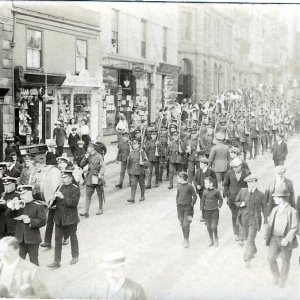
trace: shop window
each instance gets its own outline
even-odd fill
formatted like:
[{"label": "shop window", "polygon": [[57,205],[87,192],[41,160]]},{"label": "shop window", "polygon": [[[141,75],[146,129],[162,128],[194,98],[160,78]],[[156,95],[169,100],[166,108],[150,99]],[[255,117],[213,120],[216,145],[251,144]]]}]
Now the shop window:
[{"label": "shop window", "polygon": [[77,75],[82,70],[86,70],[87,68],[87,41],[81,40],[76,40],[76,71]]},{"label": "shop window", "polygon": [[80,125],[83,119],[84,120],[85,120],[88,125],[90,125],[90,117],[91,99],[91,95],[89,94],[78,94],[74,95],[74,110],[73,117],[75,118],[75,122]]},{"label": "shop window", "polygon": [[111,41],[112,47],[112,53],[114,54],[118,53],[118,24],[119,14],[118,10],[114,9],[112,9],[112,37]]},{"label": "shop window", "polygon": [[27,68],[37,68],[37,69],[41,67],[42,45],[42,33],[43,32],[30,29],[28,29],[27,32]]},{"label": "shop window", "polygon": [[147,37],[147,21],[142,19],[141,21],[142,29],[141,46],[141,56],[144,58],[146,58],[146,51],[147,45],[146,41]]}]

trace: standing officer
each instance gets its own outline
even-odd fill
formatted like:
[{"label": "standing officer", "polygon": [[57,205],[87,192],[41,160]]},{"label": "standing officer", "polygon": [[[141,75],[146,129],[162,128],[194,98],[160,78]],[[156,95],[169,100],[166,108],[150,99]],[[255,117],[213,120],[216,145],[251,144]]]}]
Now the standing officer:
[{"label": "standing officer", "polygon": [[172,189],[173,187],[173,181],[174,175],[176,172],[178,173],[182,171],[182,167],[184,151],[184,147],[183,142],[179,141],[178,132],[174,131],[172,136],[172,140],[168,148],[169,166],[169,187],[167,188]]},{"label": "standing officer", "polygon": [[197,133],[197,129],[193,128],[191,131],[191,140],[190,140],[187,148],[186,151],[188,155],[188,182],[191,183],[192,183],[195,173],[195,168],[198,169],[199,169],[199,165],[198,154],[199,154],[197,151],[200,145],[198,146],[199,141]]},{"label": "standing officer", "polygon": [[55,231],[55,249],[54,262],[47,267],[54,269],[60,267],[62,247],[63,238],[66,234],[70,236],[71,245],[72,259],[70,262],[71,265],[76,264],[78,261],[79,254],[77,234],[77,224],[79,223],[79,219],[78,212],[77,208],[80,197],[80,191],[77,185],[73,184],[72,181],[73,179],[72,170],[64,170],[62,173],[63,185],[55,192],[54,196],[56,199],[56,207],[54,215]]},{"label": "standing officer", "polygon": [[229,154],[229,150],[228,146],[223,144],[225,137],[224,133],[220,132],[219,131],[216,135],[216,145],[213,146],[210,153],[209,158],[209,165],[211,166],[213,170],[216,174],[218,182],[218,187],[220,190],[222,182],[224,179],[226,172],[228,168],[228,164],[230,156]]},{"label": "standing officer", "polygon": [[4,187],[4,191],[1,195],[0,202],[0,238],[4,237],[5,236],[14,236],[15,232],[16,221],[12,218],[6,215],[7,207],[7,203],[12,200],[14,199],[18,199],[19,201],[19,195],[16,191],[16,186],[17,178],[11,177],[5,177],[1,180],[3,180]]},{"label": "standing officer", "polygon": [[[273,208],[272,212],[269,218],[267,239],[266,240],[266,244],[269,248],[268,259],[271,271],[273,275],[274,284],[279,284],[280,287],[284,287],[289,273],[290,261],[292,254],[292,250],[298,246],[296,235],[299,224],[299,219],[296,211],[286,200],[289,195],[286,189],[278,190],[273,195],[275,203],[277,206]],[[282,259],[282,266],[280,272],[276,260],[280,255]]]},{"label": "standing officer", "polygon": [[132,146],[133,150],[130,152],[127,163],[127,167],[128,173],[130,177],[131,191],[131,198],[127,201],[131,203],[135,203],[135,198],[137,187],[138,182],[140,187],[141,193],[141,197],[138,201],[144,201],[145,199],[145,167],[144,163],[148,160],[147,159],[145,152],[140,148],[141,146],[141,142],[138,138],[134,138],[132,142]]},{"label": "standing officer", "polygon": [[129,135],[127,132],[123,132],[121,135],[121,139],[119,140],[117,157],[116,160],[118,162],[116,163],[121,162],[121,166],[119,183],[116,185],[114,186],[121,189],[123,185],[123,182],[125,175],[126,170],[127,162],[128,157],[131,150],[131,147],[129,139]]},{"label": "standing officer", "polygon": [[30,185],[20,185],[18,188],[18,192],[20,195],[20,200],[26,205],[22,208],[19,204],[15,202],[8,206],[9,208],[6,213],[7,216],[13,218],[17,218],[16,226],[15,231],[15,236],[19,242],[20,246],[20,257],[25,259],[28,252],[30,261],[38,266],[39,265],[38,256],[39,245],[42,241],[39,228],[45,226],[46,222],[46,213],[44,207],[40,203],[33,200],[33,190],[34,186]]},{"label": "standing officer", "polygon": [[151,189],[151,183],[152,179],[153,169],[154,167],[155,173],[155,183],[154,187],[158,187],[159,171],[159,158],[158,147],[157,132],[153,127],[152,129],[148,131],[150,132],[151,139],[145,143],[145,152],[149,162],[149,173],[147,177],[146,189]]},{"label": "standing officer", "polygon": [[81,168],[83,168],[88,164],[88,172],[86,176],[86,202],[85,211],[79,215],[89,218],[89,209],[91,201],[91,198],[95,191],[96,190],[98,196],[99,202],[99,208],[95,215],[99,215],[103,214],[104,189],[104,177],[105,167],[102,155],[97,152],[96,149],[98,145],[90,141],[87,150],[87,152],[84,157],[80,164]]}]

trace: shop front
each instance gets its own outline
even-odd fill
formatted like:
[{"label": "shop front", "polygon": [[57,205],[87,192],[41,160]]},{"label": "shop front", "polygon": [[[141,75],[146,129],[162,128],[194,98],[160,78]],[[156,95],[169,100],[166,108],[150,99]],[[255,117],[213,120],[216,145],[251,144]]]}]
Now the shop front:
[{"label": "shop front", "polygon": [[124,114],[129,125],[132,121],[132,115],[133,107],[135,107],[140,121],[149,122],[151,113],[151,82],[153,74],[153,65],[136,62],[109,57],[104,57],[101,64],[103,67],[103,82],[105,86],[105,96],[102,102],[102,109],[103,113],[102,118],[102,124],[104,135],[116,134],[116,126],[118,122],[120,113]]},{"label": "shop front", "polygon": [[67,74],[66,78],[61,87],[57,93],[57,101],[55,106],[56,116],[56,120],[63,121],[68,135],[74,127],[78,128],[78,134],[82,133],[83,126],[87,125],[89,134],[92,140],[96,139],[98,135],[101,135],[101,121],[100,117],[102,113],[101,110],[102,88],[102,76],[91,77],[86,70],[77,75]]},{"label": "shop front", "polygon": [[51,130],[53,115],[49,114],[52,110],[54,104],[57,87],[61,85],[65,77],[59,76],[48,75],[44,73],[24,73],[22,66],[15,66],[15,85],[14,114],[15,118],[14,122],[15,136],[19,141],[21,154],[25,155],[29,153],[36,154],[47,151],[47,147],[46,143],[47,139],[51,139]]}]

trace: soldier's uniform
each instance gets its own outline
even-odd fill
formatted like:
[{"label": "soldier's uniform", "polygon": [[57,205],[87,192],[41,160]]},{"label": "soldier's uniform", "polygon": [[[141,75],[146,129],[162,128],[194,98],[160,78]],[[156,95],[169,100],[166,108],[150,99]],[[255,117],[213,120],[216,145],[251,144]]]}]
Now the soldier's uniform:
[{"label": "soldier's uniform", "polygon": [[208,123],[206,130],[206,132],[202,131],[201,131],[200,135],[201,137],[200,141],[203,148],[204,149],[203,152],[199,152],[202,154],[202,153],[204,154],[206,158],[208,158],[212,147],[213,147],[213,126],[209,124]]},{"label": "soldier's uniform", "polygon": [[253,144],[254,146],[254,157],[255,159],[258,153],[258,137],[256,127],[257,127],[256,120],[254,116],[251,116],[253,117],[249,120],[250,134],[250,145],[249,149],[250,153],[250,159],[254,158],[253,157]]},{"label": "soldier's uniform", "polygon": [[197,135],[197,131],[196,129],[192,129],[191,132],[192,135],[190,140],[186,148],[186,152],[188,155],[188,182],[191,184],[195,174],[195,168],[199,169],[199,162],[198,158],[199,154],[198,150],[200,150],[199,140]]},{"label": "soldier's uniform", "polygon": [[240,137],[239,142],[240,140],[240,145],[242,149],[244,158],[244,160],[246,160],[247,154],[247,149],[248,149],[247,145],[246,132],[245,127],[245,123],[243,119],[243,117],[239,117],[240,121],[237,124],[237,130],[239,134]]},{"label": "soldier's uniform", "polygon": [[[145,143],[145,152],[148,159],[149,169],[149,173],[147,174],[147,178],[146,189],[150,189],[151,188],[151,184],[153,172],[153,167],[155,171],[155,187],[158,187],[159,173],[159,158],[158,147],[158,143],[156,139],[151,139]],[[157,131],[153,129],[150,131],[150,135],[152,133],[157,133]]]},{"label": "soldier's uniform", "polygon": [[[24,215],[28,216],[30,220],[29,224],[22,221],[24,220],[17,220],[15,230],[15,236],[18,241],[20,245],[20,250],[19,254],[21,258],[25,259],[27,254],[29,254],[30,261],[34,264],[39,265],[38,256],[39,245],[42,241],[40,232],[40,228],[46,225],[46,212],[44,206],[38,202],[33,200],[33,197],[32,201],[25,204],[25,207],[17,210],[11,210],[9,207],[7,210],[6,215],[12,218],[15,218]],[[18,187],[18,192],[22,193],[33,190],[33,186],[27,185],[22,185]]]},{"label": "soldier's uniform", "polygon": [[[133,203],[135,202],[135,198],[137,187],[138,182],[141,190],[141,196],[140,201],[144,201],[145,199],[145,170],[144,165],[140,165],[140,157],[142,154],[142,162],[145,163],[147,162],[147,158],[145,152],[142,150],[140,150],[140,147],[135,150],[134,149],[130,152],[127,163],[127,167],[128,173],[130,177],[131,189],[131,199],[126,201]],[[140,142],[139,140],[135,139],[132,143]]]},{"label": "soldier's uniform", "polygon": [[[187,128],[186,128],[182,130],[181,133],[180,137],[182,148],[187,148],[187,147],[190,142],[190,138],[191,140],[190,134]],[[182,158],[182,170],[183,172],[187,172],[188,168],[188,155],[185,151]]]},{"label": "soldier's uniform", "polygon": [[162,128],[161,131],[158,147],[159,157],[159,179],[160,183],[162,181],[163,171],[165,169],[167,169],[167,181],[169,178],[169,169],[167,153],[168,143],[168,134],[166,130],[168,128]]},{"label": "soldier's uniform", "polygon": [[129,138],[129,137],[128,133],[122,133],[122,137],[119,142],[118,147],[118,151],[116,160],[121,162],[121,166],[119,183],[115,186],[122,189],[123,182],[125,175],[127,164],[127,159],[129,155],[130,151],[130,141],[128,140],[124,140],[123,137],[125,137]]},{"label": "soldier's uniform", "polygon": [[[170,184],[168,188],[171,189],[173,188],[173,179],[175,174],[182,171],[182,167],[184,152],[184,144],[178,139],[178,133],[174,131],[172,139],[168,148],[169,166],[169,182]],[[174,139],[174,137],[177,137],[177,139]],[[180,152],[180,147],[182,152]]]}]

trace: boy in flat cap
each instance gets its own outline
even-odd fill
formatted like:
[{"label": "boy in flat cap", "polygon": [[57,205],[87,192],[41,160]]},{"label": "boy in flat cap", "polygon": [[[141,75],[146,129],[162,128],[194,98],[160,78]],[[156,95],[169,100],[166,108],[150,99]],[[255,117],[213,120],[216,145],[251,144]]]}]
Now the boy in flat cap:
[{"label": "boy in flat cap", "polygon": [[16,218],[15,236],[19,242],[20,246],[20,257],[25,259],[27,254],[29,254],[30,261],[38,266],[39,265],[38,256],[39,245],[42,241],[41,239],[40,228],[46,225],[46,213],[44,207],[39,203],[33,200],[33,185],[20,185],[18,188],[18,192],[20,195],[20,200],[25,204],[23,208],[19,204],[10,206],[6,213],[8,217]]},{"label": "boy in flat cap", "polygon": [[275,166],[284,165],[284,162],[288,153],[288,150],[287,145],[283,140],[283,134],[279,133],[277,133],[275,137],[276,139],[276,140],[272,148],[274,164]]},{"label": "boy in flat cap", "polygon": [[17,166],[16,168],[16,162],[11,154],[5,157],[6,167],[5,175],[8,176],[17,178],[20,177],[21,171]]},{"label": "boy in flat cap", "polygon": [[257,253],[257,249],[255,243],[256,234],[260,230],[262,222],[262,214],[264,218],[264,224],[267,224],[267,209],[265,197],[264,193],[263,193],[257,189],[257,185],[258,177],[255,175],[249,175],[244,179],[247,183],[248,187],[241,189],[235,200],[235,205],[239,210],[238,214],[237,221],[240,227],[239,238],[240,245],[243,245],[246,239],[246,245],[244,255],[245,266],[249,269],[251,259],[253,259],[255,254]]}]

